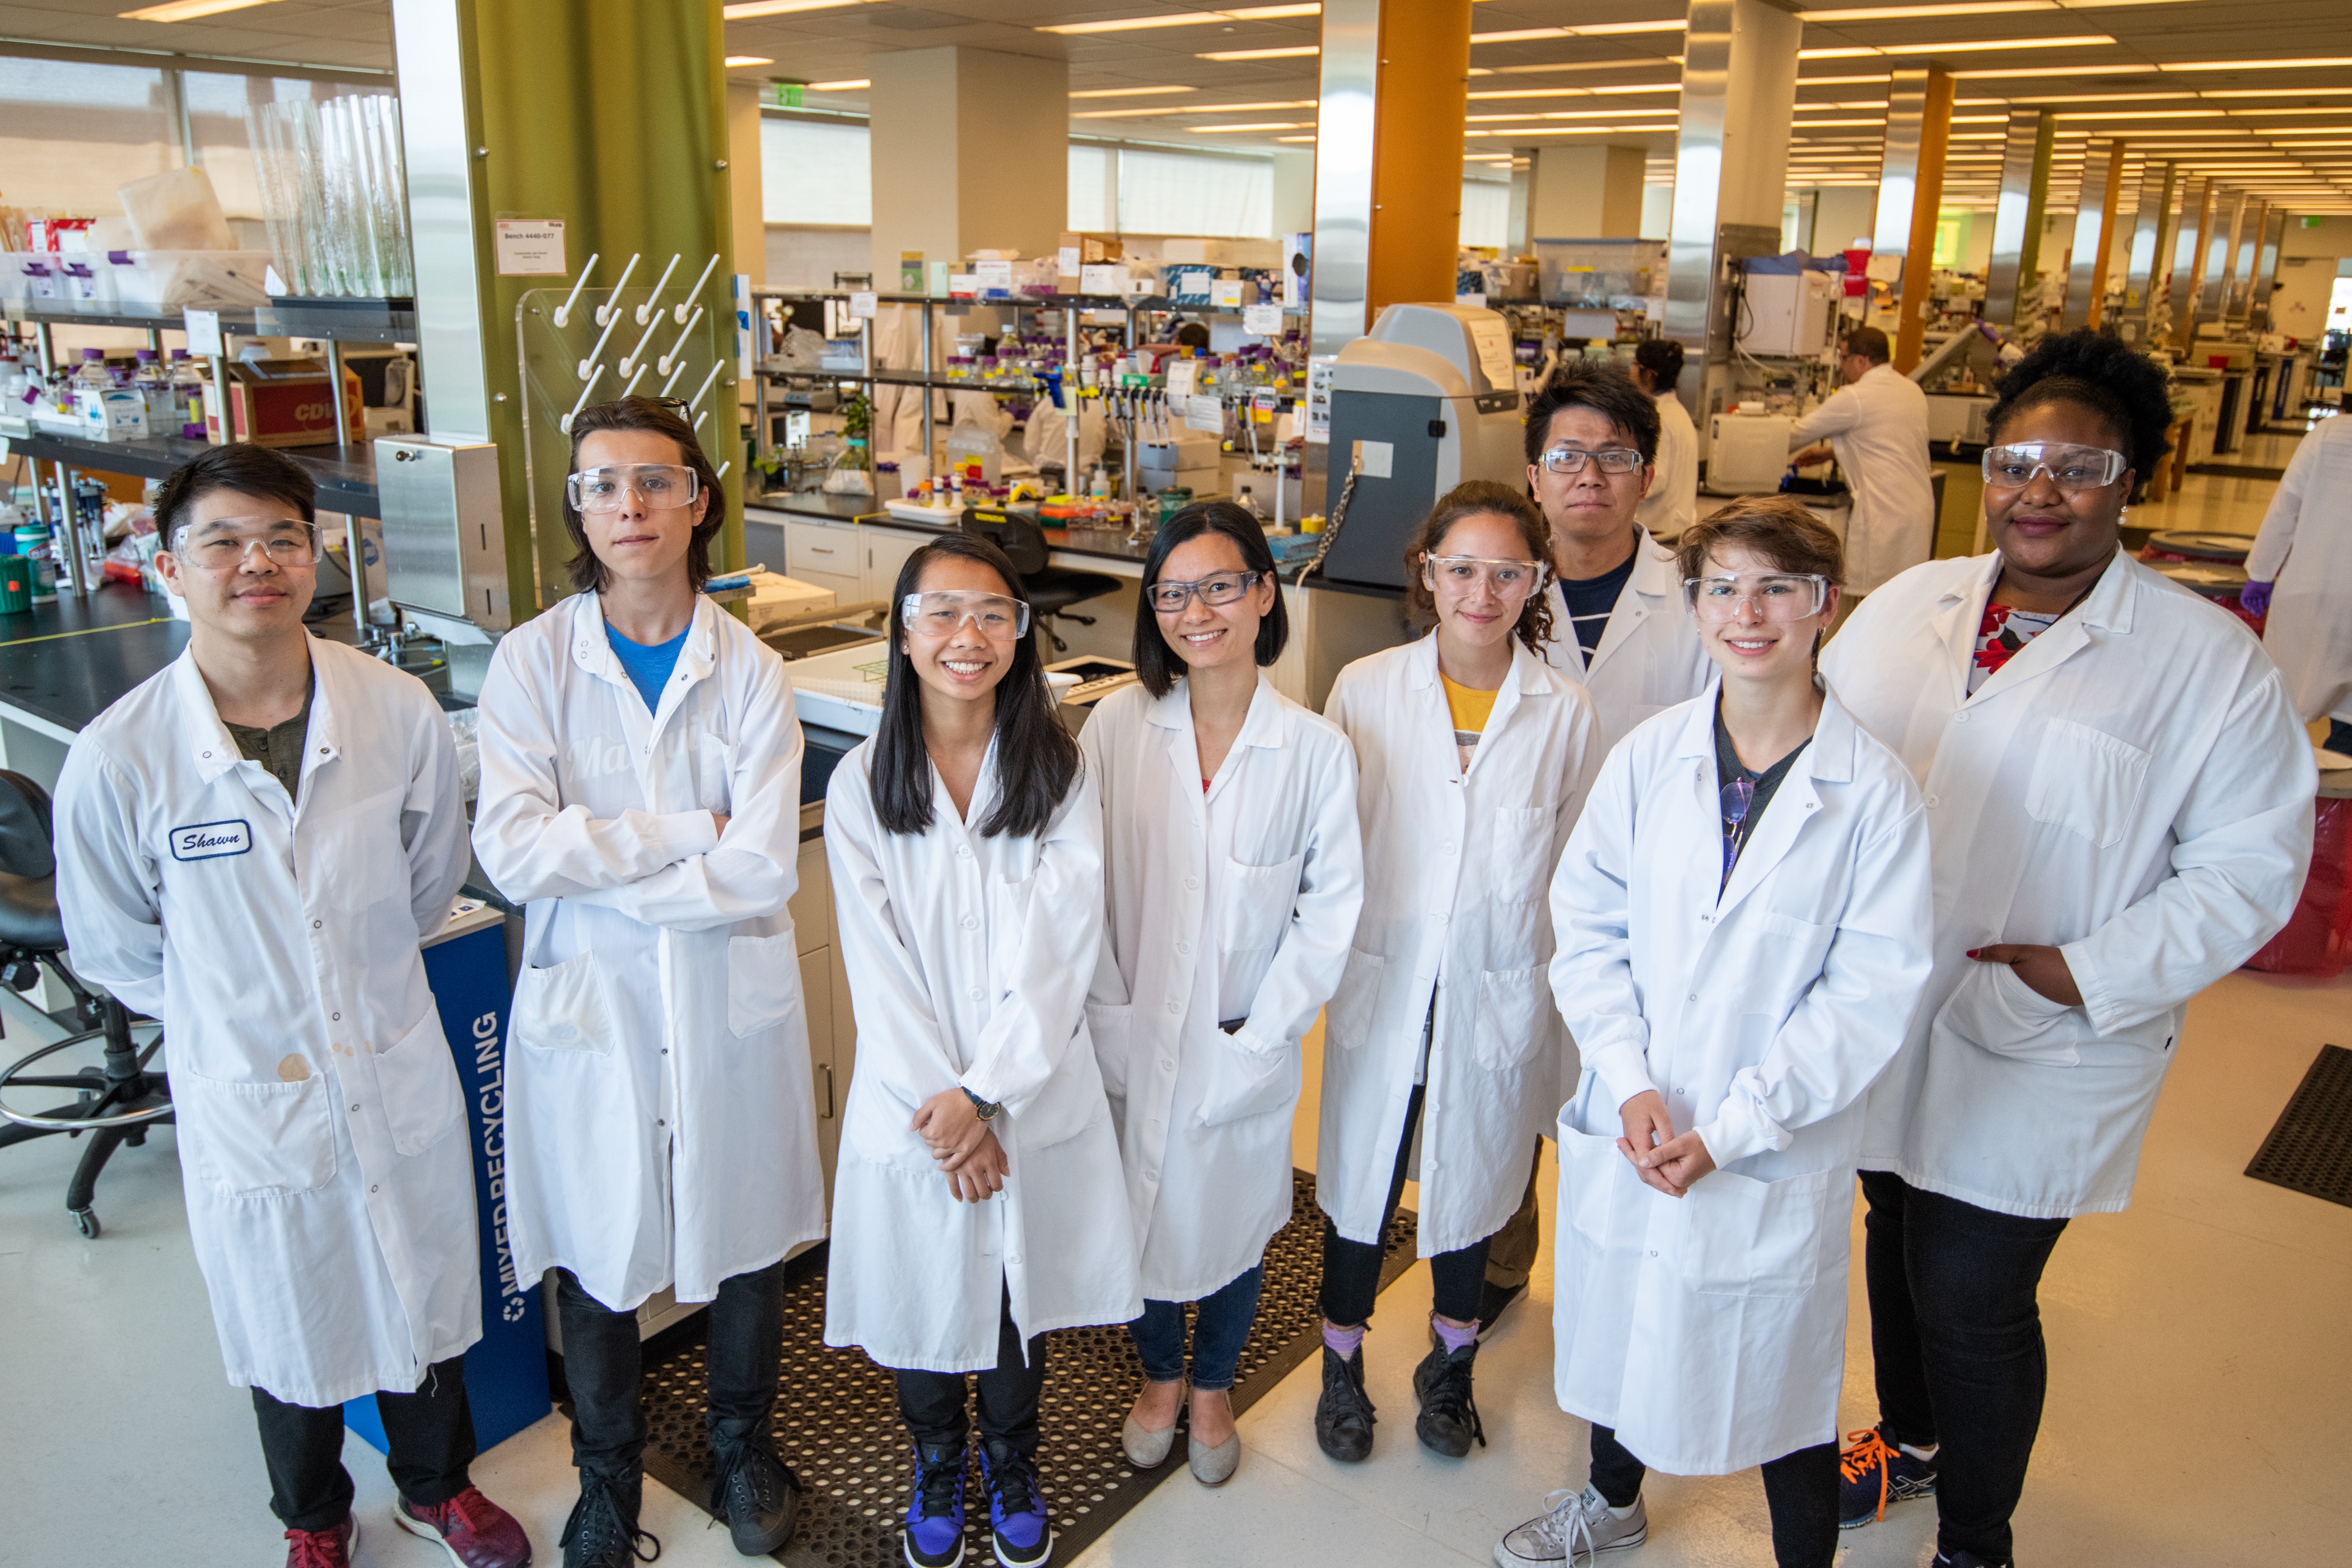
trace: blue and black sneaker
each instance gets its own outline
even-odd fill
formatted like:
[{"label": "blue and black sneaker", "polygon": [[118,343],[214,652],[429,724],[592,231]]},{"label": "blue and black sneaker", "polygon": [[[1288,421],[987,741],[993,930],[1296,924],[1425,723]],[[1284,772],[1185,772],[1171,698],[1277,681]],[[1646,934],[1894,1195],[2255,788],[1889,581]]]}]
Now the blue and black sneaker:
[{"label": "blue and black sneaker", "polygon": [[995,1559],[1006,1568],[1036,1568],[1050,1558],[1053,1537],[1046,1506],[1040,1491],[1034,1459],[1003,1438],[984,1437],[981,1449],[982,1478],[989,1500]]},{"label": "blue and black sneaker", "polygon": [[959,1568],[964,1554],[964,1474],[966,1449],[962,1442],[916,1445],[916,1470],[913,1496],[907,1510],[903,1551],[909,1568]]},{"label": "blue and black sneaker", "polygon": [[1933,1458],[1922,1458],[1887,1440],[1883,1426],[1848,1434],[1849,1446],[1841,1455],[1839,1521],[1842,1529],[1854,1529],[1884,1519],[1887,1505],[1934,1494],[1938,1474]]}]

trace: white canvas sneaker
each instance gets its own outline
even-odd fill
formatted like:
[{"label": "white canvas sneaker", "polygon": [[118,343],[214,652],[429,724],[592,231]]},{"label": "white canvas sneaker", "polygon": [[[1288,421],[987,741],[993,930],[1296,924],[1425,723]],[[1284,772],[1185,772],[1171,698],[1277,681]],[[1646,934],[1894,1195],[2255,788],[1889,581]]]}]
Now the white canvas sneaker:
[{"label": "white canvas sneaker", "polygon": [[1646,1506],[1639,1495],[1628,1516],[1615,1516],[1597,1489],[1589,1486],[1580,1492],[1561,1489],[1546,1497],[1546,1511],[1509,1531],[1493,1549],[1496,1568],[1573,1568],[1594,1562],[1601,1552],[1640,1546],[1646,1538]]}]

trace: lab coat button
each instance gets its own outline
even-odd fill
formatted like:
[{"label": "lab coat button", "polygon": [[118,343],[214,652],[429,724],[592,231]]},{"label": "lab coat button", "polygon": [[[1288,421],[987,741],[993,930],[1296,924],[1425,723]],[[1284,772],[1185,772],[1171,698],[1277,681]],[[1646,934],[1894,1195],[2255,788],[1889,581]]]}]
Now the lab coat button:
[{"label": "lab coat button", "polygon": [[1964,723],[1969,721],[1970,715],[1969,711],[1963,710],[1954,714],[1954,721],[1958,723]]},{"label": "lab coat button", "polygon": [[322,922],[314,921],[313,925],[314,930],[321,929]]},{"label": "lab coat button", "polygon": [[1176,1002],[1170,1002],[1167,1005],[1169,1013],[1173,1015],[1181,1012],[1181,1005]]},{"label": "lab coat button", "polygon": [[1189,944],[1179,942],[1176,945],[1176,952],[1181,955],[1188,955],[1191,951]]},{"label": "lab coat button", "polygon": [[970,998],[976,1002],[983,999],[984,994],[982,989],[979,987],[972,987],[970,992]]},{"label": "lab coat button", "polygon": [[1171,1072],[1175,1070],[1175,1064],[1172,1058],[1163,1058],[1161,1064],[1162,1070]]},{"label": "lab coat button", "polygon": [[1686,1001],[1696,1001],[1696,994],[1689,994],[1686,997]]},{"label": "lab coat button", "polygon": [[1187,877],[1185,884],[1188,890],[1198,890],[1200,884],[1199,879],[1195,877]]},{"label": "lab coat button", "polygon": [[334,1013],[331,1015],[331,1021],[340,1021],[340,1013]]},{"label": "lab coat button", "polygon": [[1016,1266],[1021,1265],[1022,1259],[1019,1255],[1008,1255],[1006,1260],[1008,1265]]},{"label": "lab coat button", "polygon": [[1456,845],[1449,840],[1444,847],[1444,853],[1449,856],[1454,855],[1456,851]]},{"label": "lab coat button", "polygon": [[966,930],[975,930],[979,922],[975,917],[967,915],[963,920],[961,923]]},{"label": "lab coat button", "polygon": [[1933,794],[1925,796],[1924,803],[1928,808],[1935,808],[1940,805],[1940,795]]}]

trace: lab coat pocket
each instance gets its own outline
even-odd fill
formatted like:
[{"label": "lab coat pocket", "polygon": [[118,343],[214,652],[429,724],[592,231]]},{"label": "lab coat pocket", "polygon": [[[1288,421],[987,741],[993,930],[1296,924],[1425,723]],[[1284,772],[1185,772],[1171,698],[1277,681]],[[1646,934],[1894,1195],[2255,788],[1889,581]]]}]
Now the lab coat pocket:
[{"label": "lab coat pocket", "polygon": [[1485,972],[1480,978],[1474,1033],[1474,1058],[1480,1068],[1497,1071],[1519,1068],[1534,1057],[1539,1045],[1550,1038],[1545,1016],[1551,1005],[1547,965],[1525,969]]},{"label": "lab coat pocket", "polygon": [[1386,961],[1384,956],[1350,948],[1341,979],[1327,1007],[1325,1036],[1327,1047],[1335,1043],[1343,1050],[1355,1050],[1364,1044],[1376,1026]]},{"label": "lab coat pocket", "polygon": [[2079,1062],[2079,1044],[2090,1032],[2086,1015],[2044,997],[2023,983],[2010,965],[1970,961],[1970,965],[1935,1018],[1930,1034],[1958,1037],[1994,1054],[2044,1065],[2071,1068]]},{"label": "lab coat pocket", "polygon": [[1546,900],[1554,867],[1550,857],[1552,824],[1558,814],[1558,806],[1541,805],[1532,807],[1496,809],[1493,814],[1492,840],[1485,869],[1493,877],[1492,895],[1497,902],[1507,904],[1541,903]]},{"label": "lab coat pocket", "polygon": [[790,928],[764,936],[740,936],[729,938],[727,971],[729,1027],[737,1037],[748,1037],[784,1022],[802,1004],[795,930]]},{"label": "lab coat pocket", "polygon": [[318,1190],[332,1180],[337,1171],[336,1143],[325,1079],[316,1074],[293,1082],[235,1082],[207,1078],[180,1067],[169,1074],[184,1147],[194,1156],[197,1169],[223,1194],[295,1194]]},{"label": "lab coat pocket", "polygon": [[1124,1099],[1129,1074],[1129,1059],[1134,1007],[1131,1004],[1111,1005],[1089,1001],[1085,1004],[1085,1014],[1106,1095]]},{"label": "lab coat pocket", "polygon": [[2104,849],[2123,840],[2143,788],[2150,759],[2147,752],[2095,728],[2068,720],[2049,719],[2028,784],[2024,806],[2034,822],[2065,828]]},{"label": "lab coat pocket", "polygon": [[517,1042],[530,1049],[609,1055],[613,1047],[613,1031],[593,953],[583,952],[564,963],[546,968],[526,966],[519,977],[511,1020],[511,1036]]},{"label": "lab coat pocket", "polygon": [[1212,1058],[1206,1088],[1197,1114],[1202,1126],[1213,1127],[1248,1118],[1278,1113],[1287,1117],[1295,1107],[1302,1083],[1301,1052],[1295,1042],[1286,1042],[1273,1051],[1251,1050],[1220,1030],[1206,1044]]},{"label": "lab coat pocket", "polygon": [[1294,911],[1304,858],[1302,854],[1271,865],[1249,865],[1236,860],[1226,863],[1219,942],[1223,952],[1240,952],[1276,948]]},{"label": "lab coat pocket", "polygon": [[1843,1170],[1821,1171],[1769,1182],[1719,1169],[1696,1182],[1678,1203],[1677,1268],[1685,1286],[1700,1294],[1753,1298],[1795,1298],[1808,1293],[1816,1281],[1822,1233],[1832,1191],[1846,1193]]},{"label": "lab coat pocket", "polygon": [[1620,1179],[1620,1167],[1631,1170],[1616,1145],[1616,1136],[1586,1132],[1579,1127],[1573,1103],[1559,1116],[1557,1131],[1559,1168],[1558,1212],[1561,1227],[1593,1248],[1605,1248],[1610,1236],[1613,1184]]},{"label": "lab coat pocket", "polygon": [[457,1125],[464,1114],[464,1095],[437,1012],[431,1008],[391,1047],[375,1053],[376,1079],[384,1116],[396,1152],[413,1157],[436,1143]]}]

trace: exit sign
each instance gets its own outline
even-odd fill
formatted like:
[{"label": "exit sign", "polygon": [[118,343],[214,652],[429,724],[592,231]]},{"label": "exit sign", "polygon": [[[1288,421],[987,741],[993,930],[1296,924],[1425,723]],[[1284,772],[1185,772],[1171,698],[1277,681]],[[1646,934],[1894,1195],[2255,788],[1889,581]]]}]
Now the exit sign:
[{"label": "exit sign", "polygon": [[775,107],[798,108],[803,106],[805,84],[790,82],[771,83],[771,103]]}]

